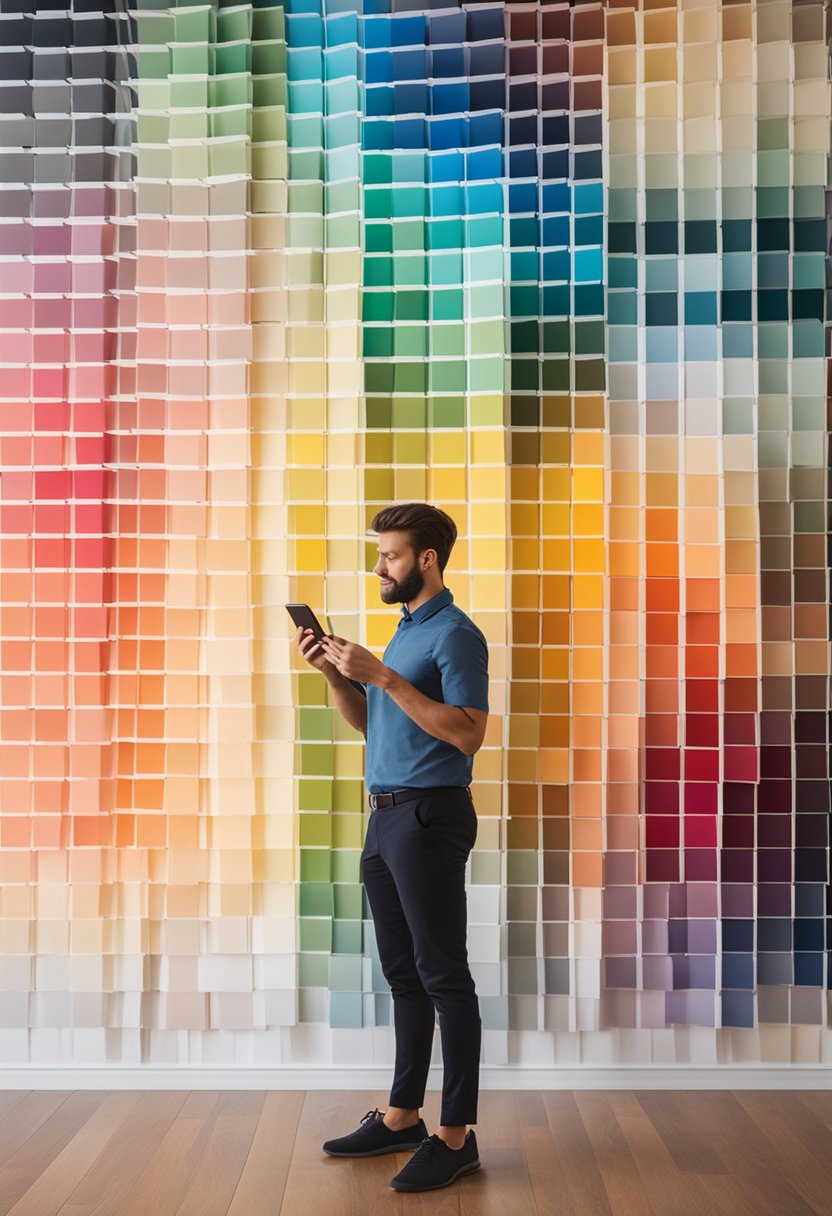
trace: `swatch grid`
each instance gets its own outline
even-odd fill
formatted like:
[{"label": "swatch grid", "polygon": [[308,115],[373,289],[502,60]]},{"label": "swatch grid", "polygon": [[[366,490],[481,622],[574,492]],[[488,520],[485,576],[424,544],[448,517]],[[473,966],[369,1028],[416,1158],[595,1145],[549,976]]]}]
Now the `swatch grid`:
[{"label": "swatch grid", "polygon": [[827,274],[830,93],[827,16],[821,0],[480,3],[353,0],[180,4],[0,0],[0,930],[4,1060],[276,1065],[389,1063],[392,1009],[358,867],[366,822],[362,738],[337,715],[323,681],[294,655],[283,602],[304,599],[339,632],[382,654],[397,617],[379,601],[370,519],[389,501],[426,500],[449,510],[460,527],[446,582],[489,639],[491,718],[473,773],[480,833],[469,863],[469,954],[480,997],[487,1065],[814,1062],[829,1060],[830,655]]}]

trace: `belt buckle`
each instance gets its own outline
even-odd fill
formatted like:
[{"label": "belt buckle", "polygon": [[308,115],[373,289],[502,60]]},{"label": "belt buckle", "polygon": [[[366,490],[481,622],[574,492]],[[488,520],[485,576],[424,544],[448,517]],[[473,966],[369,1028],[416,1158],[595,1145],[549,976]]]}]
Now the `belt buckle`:
[{"label": "belt buckle", "polygon": [[376,793],[370,793],[369,798],[370,806],[373,811],[378,809],[376,802]]}]

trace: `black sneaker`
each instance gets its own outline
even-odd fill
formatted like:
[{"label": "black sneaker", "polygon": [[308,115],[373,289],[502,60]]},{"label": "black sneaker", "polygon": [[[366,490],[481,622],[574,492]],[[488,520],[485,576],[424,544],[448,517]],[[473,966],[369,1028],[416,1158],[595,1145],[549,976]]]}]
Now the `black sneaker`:
[{"label": "black sneaker", "polygon": [[383,1122],[383,1112],[376,1108],[363,1116],[357,1130],[343,1137],[326,1141],[322,1147],[324,1152],[330,1155],[344,1157],[366,1157],[416,1149],[428,1137],[427,1129],[421,1117],[415,1126],[395,1131],[388,1128]]},{"label": "black sneaker", "polygon": [[411,1159],[393,1179],[389,1185],[396,1190],[409,1192],[436,1189],[451,1185],[456,1179],[481,1169],[475,1133],[472,1128],[467,1134],[463,1147],[458,1150],[450,1148],[435,1134],[430,1136],[419,1146]]}]

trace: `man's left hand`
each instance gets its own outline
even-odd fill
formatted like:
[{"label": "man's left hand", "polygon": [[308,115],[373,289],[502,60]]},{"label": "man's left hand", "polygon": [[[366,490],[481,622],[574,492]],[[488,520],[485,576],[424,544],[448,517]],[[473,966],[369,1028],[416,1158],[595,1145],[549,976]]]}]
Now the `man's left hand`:
[{"label": "man's left hand", "polygon": [[372,652],[356,643],[339,637],[323,637],[321,644],[324,649],[327,660],[335,666],[346,678],[364,683],[379,684],[387,670],[385,666]]}]

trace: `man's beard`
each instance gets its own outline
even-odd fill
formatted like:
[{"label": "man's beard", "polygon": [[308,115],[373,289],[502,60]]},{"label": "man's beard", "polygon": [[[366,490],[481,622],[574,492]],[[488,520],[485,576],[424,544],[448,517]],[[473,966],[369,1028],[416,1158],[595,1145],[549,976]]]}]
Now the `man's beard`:
[{"label": "man's beard", "polygon": [[386,603],[394,603],[399,602],[405,604],[410,602],[417,598],[423,589],[424,585],[424,576],[415,563],[413,568],[401,582],[395,582],[389,587],[381,586],[381,598]]}]

